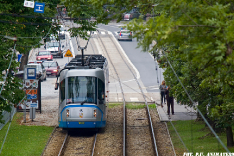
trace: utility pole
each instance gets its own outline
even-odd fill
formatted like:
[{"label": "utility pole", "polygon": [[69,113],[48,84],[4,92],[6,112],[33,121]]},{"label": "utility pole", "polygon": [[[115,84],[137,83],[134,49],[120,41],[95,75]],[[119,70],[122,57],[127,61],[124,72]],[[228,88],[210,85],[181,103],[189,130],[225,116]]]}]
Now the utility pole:
[{"label": "utility pole", "polygon": [[84,66],[84,47],[79,47],[81,48],[82,56],[82,66]]}]

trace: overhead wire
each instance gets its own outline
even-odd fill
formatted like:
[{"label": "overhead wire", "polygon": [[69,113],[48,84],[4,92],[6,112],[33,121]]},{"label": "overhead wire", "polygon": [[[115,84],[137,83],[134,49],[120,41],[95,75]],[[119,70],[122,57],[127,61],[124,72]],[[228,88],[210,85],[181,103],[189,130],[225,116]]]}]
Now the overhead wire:
[{"label": "overhead wire", "polygon": [[17,24],[31,25],[51,25],[51,23],[40,23],[26,22],[18,22],[12,21],[0,20],[0,23],[4,23]]},{"label": "overhead wire", "polygon": [[[0,13],[0,15],[7,16],[18,17],[29,18],[33,18],[48,19],[57,19],[57,17],[51,17],[37,16],[22,15],[16,14],[12,14],[4,13]],[[72,18],[65,18],[62,20],[86,20],[89,18],[81,18],[76,17]]]}]

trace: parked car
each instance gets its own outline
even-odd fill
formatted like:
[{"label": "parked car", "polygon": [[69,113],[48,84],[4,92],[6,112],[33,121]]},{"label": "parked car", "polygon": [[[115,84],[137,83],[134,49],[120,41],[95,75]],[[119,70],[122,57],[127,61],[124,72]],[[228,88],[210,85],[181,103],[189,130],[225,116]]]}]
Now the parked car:
[{"label": "parked car", "polygon": [[[63,58],[63,53],[62,53],[61,44],[60,46],[59,42],[47,42],[46,47],[45,47],[47,51],[52,52],[50,53],[54,56],[52,57],[59,57]],[[62,47],[63,48],[64,48],[64,44]]]},{"label": "parked car", "polygon": [[49,77],[49,75],[53,76],[51,75],[57,76],[58,75],[60,71],[60,67],[56,61],[45,61],[42,63],[46,70],[46,73]]},{"label": "parked car", "polygon": [[58,32],[58,38],[61,39],[65,39],[65,31],[66,31],[63,25],[60,25],[60,30]]},{"label": "parked car", "polygon": [[128,30],[124,29],[118,32],[118,38],[119,42],[121,40],[127,40],[132,41],[132,32]]},{"label": "parked car", "polygon": [[53,56],[50,51],[39,51],[37,55],[36,56],[36,60],[53,60]]},{"label": "parked car", "polygon": [[46,70],[41,62],[35,62],[37,61],[33,62],[29,62],[28,65],[36,65],[36,77],[37,79],[41,79],[41,81],[42,81],[46,80],[47,76],[46,75]]},{"label": "parked car", "polygon": [[139,18],[140,14],[138,10],[138,8],[133,8],[132,10],[123,14],[123,20],[130,20],[134,18]]}]

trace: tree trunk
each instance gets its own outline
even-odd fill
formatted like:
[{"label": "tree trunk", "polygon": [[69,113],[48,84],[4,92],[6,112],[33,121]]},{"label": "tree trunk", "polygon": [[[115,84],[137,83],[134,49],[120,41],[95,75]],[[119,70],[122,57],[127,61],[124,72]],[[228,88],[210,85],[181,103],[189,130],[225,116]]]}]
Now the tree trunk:
[{"label": "tree trunk", "polygon": [[232,127],[230,126],[226,128],[227,144],[227,147],[233,147],[234,145],[233,136]]},{"label": "tree trunk", "polygon": [[27,65],[28,60],[29,50],[27,53],[22,55],[21,61],[19,69],[19,71],[23,71],[24,69],[24,65]]}]

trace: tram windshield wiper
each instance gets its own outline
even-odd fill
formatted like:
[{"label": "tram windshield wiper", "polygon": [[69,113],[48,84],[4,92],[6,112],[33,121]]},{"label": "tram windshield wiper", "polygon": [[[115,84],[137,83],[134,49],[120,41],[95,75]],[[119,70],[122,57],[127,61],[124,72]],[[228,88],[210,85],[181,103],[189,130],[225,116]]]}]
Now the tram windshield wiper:
[{"label": "tram windshield wiper", "polygon": [[85,100],[82,102],[81,103],[82,106],[86,101],[87,103],[87,99]]}]

